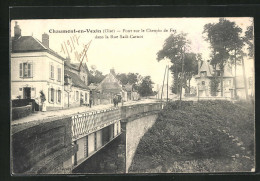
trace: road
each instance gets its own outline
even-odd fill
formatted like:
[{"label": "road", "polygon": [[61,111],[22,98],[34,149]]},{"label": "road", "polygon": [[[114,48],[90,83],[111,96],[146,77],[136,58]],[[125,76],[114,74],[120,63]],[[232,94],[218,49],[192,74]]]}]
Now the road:
[{"label": "road", "polygon": [[[79,113],[86,112],[90,112],[108,109],[112,108],[115,106],[112,104],[109,104],[105,105],[98,105],[90,107],[83,106],[81,107],[77,107],[66,109],[52,111],[42,112],[41,111],[33,113],[30,115],[26,117],[16,120],[12,121],[11,124],[12,126],[36,121],[41,121],[48,120],[50,121],[58,118],[67,116]],[[136,101],[132,101],[124,102],[123,106],[139,104],[152,103],[157,101],[159,100],[153,99],[141,99],[143,100]],[[123,105],[119,104],[119,107]]]}]

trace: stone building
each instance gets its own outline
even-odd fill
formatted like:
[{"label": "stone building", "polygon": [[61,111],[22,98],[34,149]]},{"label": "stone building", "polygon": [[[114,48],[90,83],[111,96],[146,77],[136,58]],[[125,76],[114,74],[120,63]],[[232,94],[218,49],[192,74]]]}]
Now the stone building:
[{"label": "stone building", "polygon": [[[210,85],[211,81],[213,78],[214,74],[214,70],[212,66],[213,65],[210,65],[209,61],[202,61],[198,66],[198,75],[195,76],[196,81],[199,94],[199,97],[212,97],[211,93],[211,89]],[[226,65],[224,69],[223,82],[223,97],[232,98],[233,98],[234,93],[233,86],[233,81],[234,77],[232,74],[232,70]],[[221,84],[219,83],[216,97],[221,97]],[[217,66],[216,72],[216,76],[220,79],[220,70]]]}]

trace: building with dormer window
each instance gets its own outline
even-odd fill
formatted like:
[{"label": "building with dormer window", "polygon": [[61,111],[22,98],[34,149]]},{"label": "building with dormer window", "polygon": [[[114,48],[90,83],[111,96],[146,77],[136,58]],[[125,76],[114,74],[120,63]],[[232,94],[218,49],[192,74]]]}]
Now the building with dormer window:
[{"label": "building with dormer window", "polygon": [[[197,88],[199,95],[199,97],[211,97],[211,87],[210,85],[215,73],[219,80],[220,80],[220,70],[217,66],[216,71],[217,72],[214,72],[212,65],[210,65],[209,61],[203,61],[199,63],[198,68],[198,75],[195,76],[195,77],[197,84]],[[226,65],[224,69],[223,82],[223,97],[232,98],[233,98],[234,94],[234,90],[233,81],[234,77],[232,74],[232,69],[227,66],[229,65]],[[221,85],[219,82],[217,94],[216,96],[219,97],[221,96]]]}]

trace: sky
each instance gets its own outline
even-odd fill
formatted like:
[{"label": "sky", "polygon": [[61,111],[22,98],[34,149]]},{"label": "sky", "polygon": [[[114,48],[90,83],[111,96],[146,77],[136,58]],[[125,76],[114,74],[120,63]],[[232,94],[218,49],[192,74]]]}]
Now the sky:
[{"label": "sky", "polygon": [[[153,83],[162,85],[165,67],[170,61],[166,59],[159,62],[156,59],[158,51],[162,49],[165,39],[171,35],[175,29],[177,33],[187,33],[187,37],[191,42],[191,51],[195,53],[202,53],[203,60],[209,60],[210,54],[209,43],[204,40],[206,35],[202,33],[204,25],[208,23],[217,23],[219,18],[138,18],[124,19],[118,18],[116,19],[60,19],[32,20],[13,20],[11,23],[11,36],[15,35],[13,29],[16,21],[22,30],[22,36],[33,36],[41,41],[43,33],[48,33],[50,41],[50,48],[64,57],[70,56],[72,62],[78,62],[75,57],[75,52],[84,52],[85,45],[91,42],[86,52],[87,58],[82,61],[87,64],[90,70],[92,65],[95,65],[97,69],[103,72],[103,74],[107,74],[111,68],[115,69],[116,73],[138,73],[144,76],[151,76]],[[241,27],[244,33],[247,27],[252,24],[253,19],[246,17],[241,17],[237,18],[225,18],[234,22]],[[245,59],[246,69],[246,74],[251,75],[254,70],[254,60]],[[57,33],[56,30],[75,30],[95,30],[91,32],[77,33]],[[238,70],[238,74],[242,75],[242,71]],[[65,43],[69,54],[65,48],[64,43]],[[171,78],[168,82],[172,82]]]}]

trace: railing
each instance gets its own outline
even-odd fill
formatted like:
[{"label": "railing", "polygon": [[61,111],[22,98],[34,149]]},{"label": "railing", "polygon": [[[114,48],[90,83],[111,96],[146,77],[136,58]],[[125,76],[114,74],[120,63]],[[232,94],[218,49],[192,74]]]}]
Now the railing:
[{"label": "railing", "polygon": [[120,110],[119,108],[112,108],[110,109],[104,110],[87,113],[82,113],[72,116],[72,137],[73,141],[85,136],[91,133],[101,129],[109,125],[114,123],[119,120],[120,120],[121,117]]},{"label": "railing", "polygon": [[157,111],[162,109],[162,107],[161,103],[152,103],[148,104],[141,104],[128,106],[124,106],[120,108],[113,108],[105,110],[86,113],[82,113],[72,116],[72,139],[73,141],[85,136],[91,133],[101,129],[122,119],[135,115],[148,112]]}]

